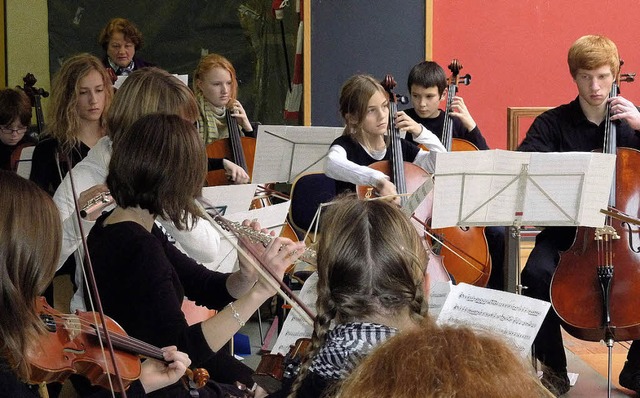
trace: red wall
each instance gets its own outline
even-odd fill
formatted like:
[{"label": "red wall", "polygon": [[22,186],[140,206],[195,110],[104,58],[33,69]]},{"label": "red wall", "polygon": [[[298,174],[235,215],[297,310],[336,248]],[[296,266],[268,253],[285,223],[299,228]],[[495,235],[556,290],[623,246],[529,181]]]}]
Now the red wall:
[{"label": "red wall", "polygon": [[[472,77],[471,85],[460,87],[460,93],[491,148],[506,148],[506,110],[508,106],[554,106],[571,101],[576,97],[577,91],[569,73],[566,61],[568,48],[579,37],[586,34],[601,34],[609,37],[617,44],[621,57],[625,62],[623,72],[640,72],[640,3],[636,0],[548,0],[544,1],[522,0],[433,0],[433,60],[445,67],[456,57],[463,66],[461,74],[469,73]],[[623,83],[620,93],[640,106],[640,81],[631,84]]]}]

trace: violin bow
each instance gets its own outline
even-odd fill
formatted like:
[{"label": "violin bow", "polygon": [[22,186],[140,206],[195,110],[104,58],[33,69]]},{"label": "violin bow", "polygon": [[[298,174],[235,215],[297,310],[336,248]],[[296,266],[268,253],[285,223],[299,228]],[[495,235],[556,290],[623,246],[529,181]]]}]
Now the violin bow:
[{"label": "violin bow", "polygon": [[[102,306],[98,290],[93,271],[93,268],[81,220],[80,208],[73,178],[71,162],[69,155],[65,152],[63,161],[66,163],[71,187],[74,204],[74,210],[78,225],[83,249],[84,251],[84,256],[78,256],[84,271],[83,275],[85,283],[90,289],[89,300],[92,310],[97,309],[100,318],[100,322],[95,318],[96,324],[101,324],[104,333],[106,345],[111,355],[111,360],[118,383],[121,390],[121,397],[127,398],[125,388],[117,363],[112,341],[107,327],[106,318]],[[109,372],[107,372],[110,384],[111,380]],[[112,396],[115,397],[115,393],[112,388]],[[101,345],[102,345],[101,339],[98,339]],[[105,354],[105,364],[107,359]],[[96,311],[93,311],[94,317]]]},{"label": "violin bow", "polygon": [[[262,261],[258,252],[248,244],[246,247],[247,251],[261,264],[256,264],[254,261],[242,247],[232,240],[228,240],[237,251],[239,255],[243,256],[258,272],[277,292],[292,308],[295,311],[310,325],[314,325],[315,314],[295,296],[288,286],[273,273]],[[223,224],[228,225],[229,221],[220,215],[213,205],[203,198],[197,198],[196,203],[200,208],[203,217],[220,232],[221,236],[225,235],[223,228],[208,212],[205,207],[212,209],[216,217]],[[239,235],[234,228],[230,227],[227,229],[241,241],[246,238]]]}]

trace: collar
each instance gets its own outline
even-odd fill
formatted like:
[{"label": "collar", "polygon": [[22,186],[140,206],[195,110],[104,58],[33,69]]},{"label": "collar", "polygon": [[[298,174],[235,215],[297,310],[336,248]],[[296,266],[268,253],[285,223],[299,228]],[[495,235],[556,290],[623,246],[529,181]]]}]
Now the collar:
[{"label": "collar", "polygon": [[134,58],[127,67],[121,67],[116,64],[107,56],[107,59],[110,66],[114,71],[117,75],[123,75],[123,72],[127,72],[126,75],[130,74],[135,68],[135,63]]},{"label": "collar", "polygon": [[595,124],[587,119],[580,105],[579,96],[577,96],[573,101],[568,104],[570,121],[575,126],[594,126]]},{"label": "collar", "polygon": [[397,329],[389,327],[384,325],[372,323],[346,323],[337,326],[327,334],[325,342],[313,360],[309,370],[326,379],[341,379],[347,376],[357,365],[361,358],[367,354],[375,347],[397,333]]}]

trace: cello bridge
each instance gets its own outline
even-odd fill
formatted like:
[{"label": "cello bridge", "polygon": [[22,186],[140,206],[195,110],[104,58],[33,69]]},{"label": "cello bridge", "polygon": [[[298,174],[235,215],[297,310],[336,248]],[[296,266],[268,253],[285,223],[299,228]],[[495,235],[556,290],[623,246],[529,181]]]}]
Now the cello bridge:
[{"label": "cello bridge", "polygon": [[608,225],[604,225],[606,226],[595,228],[595,233],[594,240],[609,240],[620,239],[620,237],[612,226]]}]

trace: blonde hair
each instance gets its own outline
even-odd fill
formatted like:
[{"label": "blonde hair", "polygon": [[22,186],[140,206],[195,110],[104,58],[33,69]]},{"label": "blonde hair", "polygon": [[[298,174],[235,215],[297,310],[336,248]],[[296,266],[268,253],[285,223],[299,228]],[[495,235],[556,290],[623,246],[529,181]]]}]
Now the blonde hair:
[{"label": "blonde hair", "polygon": [[317,314],[314,326],[312,346],[309,356],[292,388],[291,397],[295,397],[298,389],[306,375],[312,359],[324,343],[332,322],[340,324],[379,314],[392,317],[406,310],[416,322],[426,316],[428,307],[423,288],[428,257],[416,230],[404,213],[393,203],[379,200],[371,201],[359,200],[353,196],[339,198],[327,210],[321,220],[322,232],[318,245],[317,254],[318,283]]},{"label": "blonde hair", "polygon": [[176,77],[161,69],[154,67],[138,69],[128,76],[116,94],[107,118],[108,135],[115,144],[120,133],[128,129],[142,116],[150,113],[161,112],[178,115],[185,119],[194,122],[198,120],[199,112],[195,98],[191,90]]},{"label": "blonde hair", "polygon": [[237,98],[238,86],[236,72],[234,67],[228,59],[221,55],[213,53],[201,58],[194,72],[194,91],[199,94],[201,90],[198,86],[197,82],[203,80],[204,74],[215,68],[221,68],[229,72],[231,79],[231,92],[229,97],[228,106],[232,106]]},{"label": "blonde hair", "polygon": [[604,66],[609,66],[613,75],[614,79],[617,78],[620,70],[620,60],[617,48],[613,41],[604,36],[596,35],[587,35],[581,37],[574,42],[570,48],[568,54],[568,63],[571,76],[575,79],[578,69],[592,70]]},{"label": "blonde hair", "polygon": [[362,361],[359,365],[342,383],[335,397],[344,398],[350,397],[369,398],[379,397],[402,398],[427,397],[432,398],[465,397],[495,397],[499,396],[528,398],[555,397],[540,382],[532,367],[519,357],[506,345],[495,337],[486,333],[477,333],[466,327],[445,326],[439,327],[430,322],[425,322],[421,327],[399,333],[379,346]]},{"label": "blonde hair", "polygon": [[0,353],[12,367],[19,378],[26,380],[30,374],[29,365],[26,360],[30,344],[37,340],[39,334],[44,332],[44,326],[35,308],[35,298],[40,295],[52,280],[60,253],[62,229],[58,210],[50,197],[34,183],[11,172],[0,170],[0,185],[2,189],[0,196]]},{"label": "blonde hair", "polygon": [[386,96],[386,92],[382,86],[373,76],[367,75],[354,75],[347,80],[342,87],[339,100],[340,112],[346,124],[343,135],[350,136],[358,142],[362,143],[364,131],[362,127],[363,122],[366,116],[369,101],[376,92],[379,92]]},{"label": "blonde hair", "polygon": [[102,79],[105,94],[104,107],[100,120],[100,125],[104,127],[106,123],[106,115],[110,107],[113,95],[112,83],[101,61],[93,55],[87,53],[83,53],[71,57],[64,62],[54,78],[52,84],[52,99],[47,126],[47,133],[58,141],[62,153],[67,153],[79,143],[78,135],[80,128],[80,120],[77,110],[79,91],[79,81],[94,71],[98,72]]}]

